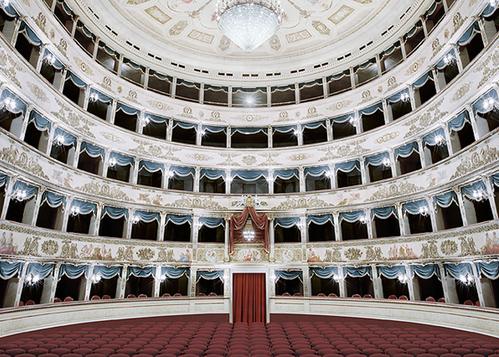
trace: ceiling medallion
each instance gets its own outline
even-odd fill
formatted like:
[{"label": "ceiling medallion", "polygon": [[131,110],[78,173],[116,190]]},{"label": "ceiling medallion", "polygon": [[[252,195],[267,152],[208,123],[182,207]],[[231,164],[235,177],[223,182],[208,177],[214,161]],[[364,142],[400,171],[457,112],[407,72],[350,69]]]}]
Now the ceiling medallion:
[{"label": "ceiling medallion", "polygon": [[217,15],[218,27],[224,34],[228,38],[244,51],[248,52],[252,51],[260,46],[277,32],[282,22],[283,13],[279,0],[219,0],[217,7]]}]

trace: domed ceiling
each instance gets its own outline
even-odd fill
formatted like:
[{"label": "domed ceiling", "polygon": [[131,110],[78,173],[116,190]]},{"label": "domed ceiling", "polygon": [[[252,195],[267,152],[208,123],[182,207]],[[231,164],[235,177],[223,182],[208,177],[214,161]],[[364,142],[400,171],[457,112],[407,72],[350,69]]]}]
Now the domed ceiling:
[{"label": "domed ceiling", "polygon": [[[255,51],[248,53],[241,50],[219,31],[215,17],[217,0],[73,0],[80,8],[77,13],[86,12],[93,31],[106,25],[119,35],[117,39],[129,41],[144,51],[151,53],[165,60],[221,71],[272,71],[296,68],[334,60],[349,53],[357,53],[362,46],[375,47],[381,43],[387,47],[399,36],[401,29],[405,30],[416,21],[410,19],[420,15],[430,1],[423,0],[280,0],[285,13],[281,28],[272,38]],[[100,18],[91,16],[91,11]]]}]

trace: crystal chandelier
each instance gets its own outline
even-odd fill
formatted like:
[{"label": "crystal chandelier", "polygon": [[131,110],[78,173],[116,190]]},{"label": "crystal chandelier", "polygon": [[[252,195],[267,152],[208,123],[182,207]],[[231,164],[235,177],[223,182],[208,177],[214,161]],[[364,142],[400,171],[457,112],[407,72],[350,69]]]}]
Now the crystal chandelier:
[{"label": "crystal chandelier", "polygon": [[279,0],[219,0],[217,7],[217,18],[219,29],[233,42],[243,50],[248,52],[257,48],[275,34],[281,25],[283,12],[282,11]]}]

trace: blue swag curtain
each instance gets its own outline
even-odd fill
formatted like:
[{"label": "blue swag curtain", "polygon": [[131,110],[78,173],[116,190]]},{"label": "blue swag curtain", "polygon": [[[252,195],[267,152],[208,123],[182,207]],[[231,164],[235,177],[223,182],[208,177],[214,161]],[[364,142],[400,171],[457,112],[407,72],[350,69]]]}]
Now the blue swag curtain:
[{"label": "blue swag curtain", "polygon": [[54,264],[52,263],[33,263],[29,262],[27,270],[26,275],[38,276],[39,279],[44,279],[48,277],[48,276],[52,274],[54,268]]},{"label": "blue swag curtain", "polygon": [[344,220],[345,221],[349,223],[353,223],[358,221],[363,217],[365,217],[365,212],[361,210],[360,211],[346,212],[341,212],[339,216],[340,222]]},{"label": "blue swag curtain", "polygon": [[304,169],[304,173],[305,179],[307,176],[316,177],[320,177],[324,175],[329,171],[329,167],[327,166],[319,166],[315,167],[307,167]]},{"label": "blue swag curtain", "polygon": [[38,188],[34,186],[28,184],[22,181],[19,181],[19,180],[15,182],[13,190],[14,193],[18,191],[24,191],[26,194],[24,200],[28,200],[32,198],[37,194],[38,190]]},{"label": "blue swag curtain", "polygon": [[224,227],[225,225],[225,221],[223,218],[211,217],[200,217],[199,219],[199,223],[201,226],[205,226],[209,228],[216,228],[220,226]]},{"label": "blue swag curtain", "polygon": [[44,53],[43,58],[46,62],[47,63],[51,66],[57,71],[61,71],[63,70],[65,66],[64,65],[52,52],[47,49],[46,49]]},{"label": "blue swag curtain", "polygon": [[38,131],[42,131],[42,132],[51,130],[51,122],[46,118],[37,112],[35,111],[31,111],[30,116],[29,122],[27,123],[33,123],[33,124]]},{"label": "blue swag curtain", "polygon": [[43,192],[42,197],[41,204],[45,203],[52,208],[56,208],[60,206],[64,206],[66,204],[66,200],[65,196],[48,191],[44,191],[46,192]]},{"label": "blue swag curtain", "polygon": [[283,180],[290,180],[294,178],[299,179],[299,171],[296,169],[282,169],[278,170],[275,170],[274,172],[274,176],[275,178],[279,178]]},{"label": "blue swag curtain", "polygon": [[141,160],[139,163],[139,171],[143,169],[151,173],[153,173],[164,170],[164,164],[150,161],[146,160]]},{"label": "blue swag curtain", "polygon": [[488,4],[483,11],[480,16],[486,18],[488,18],[492,16],[495,12],[498,6],[497,2],[493,4],[489,2]]},{"label": "blue swag curtain", "polygon": [[5,174],[1,172],[0,173],[0,187],[5,187],[9,180],[9,177]]},{"label": "blue swag curtain", "polygon": [[367,116],[375,114],[378,110],[379,111],[383,112],[383,107],[382,102],[380,102],[373,105],[363,109],[359,110],[359,115],[362,116]]},{"label": "blue swag curtain", "polygon": [[216,180],[220,178],[226,179],[225,178],[226,174],[224,170],[208,169],[203,168],[200,172],[200,179],[201,179],[205,177],[210,180]]},{"label": "blue swag curtain", "polygon": [[471,200],[476,201],[480,198],[483,198],[481,197],[476,197],[473,195],[477,192],[478,192],[482,194],[482,196],[487,195],[487,190],[485,185],[483,181],[480,180],[462,187],[461,190],[462,194],[467,198]]},{"label": "blue swag curtain", "polygon": [[134,116],[139,117],[140,115],[140,110],[136,108],[131,107],[122,103],[117,103],[117,107],[116,112],[121,111],[127,115],[130,116]]},{"label": "blue swag curtain", "polygon": [[422,76],[417,80],[413,83],[414,88],[418,89],[419,88],[423,87],[427,82],[431,80],[433,81],[433,76],[431,71],[429,72],[428,72]]},{"label": "blue swag curtain", "polygon": [[34,46],[38,47],[42,45],[42,42],[33,30],[23,21],[20,26],[19,30],[19,34],[20,34],[24,35],[30,44]]},{"label": "blue swag curtain", "polygon": [[119,266],[107,266],[97,265],[93,267],[93,273],[94,275],[99,276],[103,279],[111,279],[115,277],[116,276],[120,276],[123,269]]},{"label": "blue swag curtain", "polygon": [[355,114],[353,113],[349,113],[347,114],[332,118],[332,123],[335,124],[343,124],[347,123],[354,118],[355,118]]},{"label": "blue swag curtain", "polygon": [[87,142],[83,141],[81,145],[81,149],[80,152],[84,152],[90,157],[95,158],[99,158],[99,157],[103,159],[105,155],[105,151],[104,148],[98,146]]},{"label": "blue swag curtain", "polygon": [[96,214],[97,210],[97,205],[94,203],[84,201],[76,199],[73,199],[71,205],[72,208],[76,208],[79,210],[79,214],[84,215],[91,214],[89,213]]},{"label": "blue swag curtain", "polygon": [[304,129],[313,130],[318,129],[322,127],[322,128],[326,128],[326,122],[324,121],[318,121],[320,122],[315,122],[303,124],[302,127],[303,131]]},{"label": "blue swag curtain", "polygon": [[233,128],[231,129],[231,133],[232,135],[236,133],[242,134],[245,135],[253,135],[261,133],[267,135],[267,129],[265,128],[256,128],[250,127],[252,128]]},{"label": "blue swag curtain", "polygon": [[288,271],[276,270],[275,273],[276,281],[280,280],[278,279],[291,280],[298,279],[301,281],[303,281],[302,276],[302,271]]},{"label": "blue swag curtain", "polygon": [[353,161],[338,163],[335,165],[335,169],[336,171],[340,171],[346,173],[353,172],[351,171],[356,170],[360,171],[360,162],[357,160],[353,160]]},{"label": "blue swag curtain", "polygon": [[161,269],[161,276],[163,276],[169,279],[178,279],[185,275],[189,277],[189,268],[185,267],[162,266]]},{"label": "blue swag curtain", "polygon": [[499,173],[496,173],[491,176],[491,180],[494,186],[499,187]]},{"label": "blue swag curtain", "polygon": [[465,110],[452,119],[448,122],[448,127],[450,132],[457,132],[463,129],[463,128],[466,124],[470,122],[469,113]]},{"label": "blue swag curtain", "polygon": [[438,206],[443,208],[447,208],[454,204],[458,205],[458,199],[457,194],[453,191],[450,191],[437,195],[433,197],[434,204]]},{"label": "blue swag curtain", "polygon": [[274,222],[274,226],[277,227],[281,227],[286,229],[291,228],[298,225],[300,222],[300,217],[282,217],[280,218],[276,218]]},{"label": "blue swag curtain", "polygon": [[24,264],[24,262],[16,261],[18,262],[4,261],[0,261],[0,277],[1,279],[8,280],[12,278],[21,274]]},{"label": "blue swag curtain", "polygon": [[480,274],[488,278],[488,279],[495,280],[499,278],[499,261],[495,260],[497,261],[477,262],[476,265],[478,270]]},{"label": "blue swag curtain", "polygon": [[200,279],[209,280],[214,280],[219,279],[223,281],[224,275],[224,271],[222,270],[216,270],[214,271],[197,271],[197,277],[196,281],[197,283]]},{"label": "blue swag curtain", "polygon": [[372,218],[378,218],[383,220],[388,218],[393,215],[393,216],[397,217],[396,207],[390,206],[388,207],[382,207],[374,208],[371,210],[371,214]]},{"label": "blue swag curtain", "polygon": [[170,172],[177,176],[181,177],[185,177],[190,176],[194,177],[195,173],[195,169],[191,167],[175,166],[171,166],[169,169]]},{"label": "blue swag curtain", "polygon": [[70,81],[77,87],[81,89],[85,89],[87,86],[87,84],[72,72],[69,71],[67,72],[66,81]]},{"label": "blue swag curtain", "polygon": [[438,265],[436,264],[428,264],[424,265],[411,265],[410,268],[411,277],[415,276],[414,275],[414,274],[424,279],[429,279],[434,275],[436,275],[439,279],[440,275],[440,270]]},{"label": "blue swag curtain", "polygon": [[397,265],[399,266],[382,266],[378,267],[378,271],[380,275],[385,277],[388,279],[396,279],[400,276],[402,275],[406,275],[406,270],[405,266],[401,265]]},{"label": "blue swag curtain", "polygon": [[12,5],[13,4],[8,3],[4,3],[4,4],[2,7],[2,8],[7,15],[12,18],[18,18],[19,16],[18,14]]},{"label": "blue swag curtain", "polygon": [[7,99],[9,100],[13,103],[15,103],[15,105],[5,106],[5,110],[8,110],[10,113],[15,114],[25,114],[27,109],[27,105],[16,95],[8,89],[4,89],[0,97],[0,101],[4,104]]},{"label": "blue swag curtain", "polygon": [[91,98],[93,98],[97,101],[106,104],[111,104],[113,100],[112,98],[100,92],[95,89],[91,89],[90,94]]},{"label": "blue swag curtain", "polygon": [[[76,144],[77,140],[75,136],[69,133],[61,128],[56,128],[55,130],[54,137],[54,141],[57,141],[57,143],[66,146],[76,146]],[[61,142],[58,138],[62,138]]]},{"label": "blue swag curtain", "polygon": [[149,120],[151,123],[158,124],[167,124],[169,119],[169,118],[152,114],[148,113],[146,113],[145,116],[145,118]]},{"label": "blue swag curtain", "polygon": [[210,126],[206,125],[202,127],[202,130],[207,133],[213,134],[222,133],[226,133],[226,127],[220,126],[222,127],[216,126]]},{"label": "blue swag curtain", "polygon": [[88,278],[89,269],[90,265],[76,265],[65,263],[60,266],[59,275],[59,279],[65,275],[69,278],[72,279],[76,279],[84,275]]},{"label": "blue swag curtain", "polygon": [[[472,108],[473,106],[473,111],[477,114],[485,114],[497,109],[499,105],[498,96],[498,95],[495,89],[490,90],[481,96],[478,100],[473,103]],[[494,101],[494,106],[486,106],[485,103],[490,100],[491,97]]]},{"label": "blue swag curtain", "polygon": [[166,216],[166,224],[170,223],[171,222],[172,224],[179,225],[187,224],[192,225],[192,216],[188,215],[176,215],[170,214]]},{"label": "blue swag curtain", "polygon": [[383,152],[372,156],[366,157],[365,160],[366,165],[369,166],[369,165],[377,167],[377,166],[381,166],[383,165],[383,161],[387,159],[389,160],[389,153],[387,152]]},{"label": "blue swag curtain", "polygon": [[242,179],[240,180],[251,182],[256,181],[262,178],[266,178],[267,174],[268,174],[267,171],[255,170],[235,170],[237,171],[233,171],[233,173],[232,177]]},{"label": "blue swag curtain", "polygon": [[121,208],[115,207],[105,206],[103,210],[103,214],[102,215],[103,217],[108,216],[112,219],[119,219],[123,218],[128,219],[128,209],[126,208]]},{"label": "blue swag curtain", "polygon": [[450,263],[446,263],[448,264],[444,264],[445,273],[450,276],[454,278],[459,280],[462,277],[467,275],[472,276],[473,276],[472,268],[470,264],[468,263],[460,263],[456,264]]},{"label": "blue swag curtain", "polygon": [[311,277],[316,276],[321,279],[330,279],[336,276],[337,278],[339,275],[339,271],[338,267],[334,266],[330,266],[326,267],[314,267],[310,269],[311,275]]},{"label": "blue swag curtain", "polygon": [[156,267],[152,266],[145,267],[133,266],[129,266],[127,270],[127,280],[130,276],[134,276],[140,278],[146,278],[155,275]]},{"label": "blue swag curtain", "polygon": [[456,57],[455,52],[453,49],[449,51],[444,55],[442,57],[437,63],[435,67],[436,69],[441,71],[451,64],[451,62],[447,62],[445,59],[449,57],[447,56],[450,56],[455,59]]},{"label": "blue swag curtain", "polygon": [[284,134],[289,133],[293,133],[297,132],[297,128],[298,127],[295,125],[290,126],[274,127],[272,128],[274,133],[280,133]]},{"label": "blue swag curtain", "polygon": [[405,96],[410,94],[409,93],[408,89],[405,89],[391,96],[387,99],[388,104],[395,104],[401,102],[403,97],[407,97]]},{"label": "blue swag curtain", "polygon": [[407,158],[409,157],[415,152],[419,153],[419,149],[418,144],[415,140],[415,142],[408,143],[399,147],[394,150],[394,155],[397,160],[398,157]]},{"label": "blue swag curtain", "polygon": [[126,166],[133,166],[134,162],[134,158],[129,156],[124,155],[116,152],[112,152],[110,156],[110,159],[114,159],[116,161],[116,165],[125,167]]},{"label": "blue swag curtain", "polygon": [[134,212],[134,216],[138,218],[140,222],[149,223],[156,221],[156,222],[160,223],[160,214],[159,212],[155,212],[143,211],[139,210]]},{"label": "blue swag curtain", "polygon": [[419,200],[417,201],[407,202],[403,204],[402,209],[404,213],[408,213],[412,215],[419,215],[421,210],[429,210],[428,205],[426,200]]},{"label": "blue swag curtain", "polygon": [[348,267],[344,268],[344,271],[346,275],[354,278],[358,278],[366,276],[372,277],[372,271],[370,266],[365,266],[363,267]]},{"label": "blue swag curtain", "polygon": [[423,145],[430,146],[434,146],[438,145],[437,138],[437,137],[441,137],[445,139],[445,133],[443,128],[439,128],[424,136],[422,141]]},{"label": "blue swag curtain", "polygon": [[197,130],[197,124],[184,122],[176,121],[174,121],[173,125],[173,129],[174,128],[178,127],[185,130],[190,130],[192,129]]},{"label": "blue swag curtain", "polygon": [[312,223],[316,225],[324,225],[328,223],[329,222],[334,225],[334,221],[333,216],[332,214],[326,214],[322,215],[311,215],[307,216],[307,225],[311,224]]},{"label": "blue swag curtain", "polygon": [[480,28],[478,22],[474,22],[466,31],[460,38],[456,43],[460,46],[465,46],[469,44],[472,41],[476,34],[481,33]]}]

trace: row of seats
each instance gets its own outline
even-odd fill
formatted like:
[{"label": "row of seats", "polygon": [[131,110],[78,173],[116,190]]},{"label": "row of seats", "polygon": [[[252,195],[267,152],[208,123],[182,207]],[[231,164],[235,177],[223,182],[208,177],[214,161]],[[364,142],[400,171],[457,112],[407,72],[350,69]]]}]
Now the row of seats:
[{"label": "row of seats", "polygon": [[174,357],[208,357],[239,356],[278,357],[309,357],[313,356],[334,357],[481,357],[499,357],[499,340],[491,337],[438,327],[389,321],[324,317],[315,318],[303,316],[286,318],[292,321],[233,325],[225,322],[201,321],[202,317],[193,316],[184,320],[168,318],[155,318],[121,321],[113,321],[64,327],[34,332],[0,339],[0,357],[14,356],[21,357],[107,357]]}]

